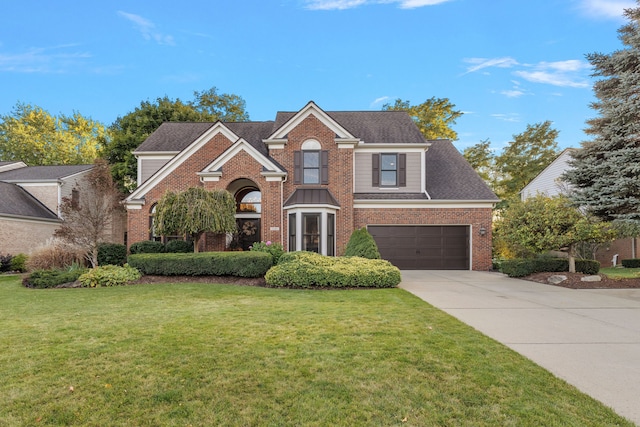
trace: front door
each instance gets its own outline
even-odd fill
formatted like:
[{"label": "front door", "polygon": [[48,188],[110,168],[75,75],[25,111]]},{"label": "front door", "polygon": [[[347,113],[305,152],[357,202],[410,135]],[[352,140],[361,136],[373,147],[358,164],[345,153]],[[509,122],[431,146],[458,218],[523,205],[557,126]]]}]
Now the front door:
[{"label": "front door", "polygon": [[260,218],[237,218],[238,234],[238,242],[240,247],[245,251],[250,250],[250,247],[255,243],[261,241],[261,231]]}]

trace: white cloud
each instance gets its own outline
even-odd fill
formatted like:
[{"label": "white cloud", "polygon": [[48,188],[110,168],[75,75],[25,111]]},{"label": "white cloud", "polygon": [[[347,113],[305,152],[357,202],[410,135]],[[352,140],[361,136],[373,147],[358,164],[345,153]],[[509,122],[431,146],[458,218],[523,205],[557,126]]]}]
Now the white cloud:
[{"label": "white cloud", "polygon": [[598,18],[610,18],[623,20],[624,18],[623,13],[624,9],[636,8],[636,2],[631,0],[580,0],[579,6],[587,15]]},{"label": "white cloud", "polygon": [[453,0],[306,0],[306,8],[312,10],[343,10],[356,8],[362,6],[376,4],[398,4],[398,7],[402,9],[410,9],[441,4]]},{"label": "white cloud", "polygon": [[173,36],[163,34],[155,29],[155,24],[142,16],[121,11],[118,11],[118,14],[133,23],[138,31],[139,31],[146,40],[152,40],[161,45],[176,45]]},{"label": "white cloud", "polygon": [[376,107],[376,106],[385,102],[389,100],[391,98],[388,96],[384,96],[377,98],[370,104],[370,108]]},{"label": "white cloud", "polygon": [[521,96],[525,94],[526,93],[522,91],[517,89],[512,89],[510,90],[505,90],[500,92],[500,94],[504,95],[507,97],[512,98],[516,98]]},{"label": "white cloud", "polygon": [[70,44],[52,47],[44,48],[32,48],[24,52],[6,54],[0,53],[0,71],[27,73],[64,73],[76,70],[79,65],[92,56],[88,52],[68,51],[69,48],[73,48],[78,45]]},{"label": "white cloud", "polygon": [[520,118],[518,113],[509,113],[507,114],[491,114],[491,117],[495,118],[502,121],[511,122],[519,122]]},{"label": "white cloud", "polygon": [[583,61],[577,60],[566,60],[568,61],[546,62],[541,62],[531,67],[533,70],[520,70],[513,72],[518,76],[530,82],[548,84],[556,86],[565,87],[584,88],[590,85],[581,72],[590,68],[589,64]]},{"label": "white cloud", "polygon": [[467,58],[463,61],[473,65],[468,67],[466,73],[472,73],[481,70],[485,68],[495,67],[502,68],[510,68],[519,65],[517,61],[510,57],[504,57],[500,58],[494,58],[490,59],[484,58]]}]

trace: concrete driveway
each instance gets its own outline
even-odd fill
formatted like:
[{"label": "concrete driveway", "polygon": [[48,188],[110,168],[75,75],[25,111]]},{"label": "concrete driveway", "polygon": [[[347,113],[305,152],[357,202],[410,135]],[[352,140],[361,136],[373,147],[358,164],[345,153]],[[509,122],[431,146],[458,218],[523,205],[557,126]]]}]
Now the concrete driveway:
[{"label": "concrete driveway", "polygon": [[640,289],[624,290],[575,290],[509,278],[499,273],[463,271],[406,271],[402,272],[401,287],[519,353],[613,409],[619,414],[640,425]]}]

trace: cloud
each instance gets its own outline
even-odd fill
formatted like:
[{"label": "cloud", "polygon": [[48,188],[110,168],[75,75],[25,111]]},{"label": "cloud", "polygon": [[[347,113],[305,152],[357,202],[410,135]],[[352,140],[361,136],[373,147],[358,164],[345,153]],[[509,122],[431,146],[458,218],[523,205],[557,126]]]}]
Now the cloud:
[{"label": "cloud", "polygon": [[398,7],[402,9],[410,9],[441,4],[453,0],[306,0],[306,8],[310,10],[343,10],[356,8],[362,6],[376,4],[398,4]]},{"label": "cloud", "polygon": [[577,60],[565,60],[567,61],[549,62],[541,62],[533,66],[531,70],[519,70],[514,72],[514,74],[530,82],[548,84],[556,86],[565,87],[583,88],[589,86],[588,82],[582,74],[582,71],[590,68],[589,64],[583,61]]},{"label": "cloud", "polygon": [[92,56],[90,53],[78,51],[69,51],[70,48],[74,48],[78,45],[72,44],[41,48],[32,48],[24,52],[4,54],[0,52],[0,71],[10,72],[31,73],[64,73],[76,70],[80,64]]},{"label": "cloud", "polygon": [[134,24],[135,28],[139,31],[146,40],[152,40],[161,45],[166,45],[175,46],[175,41],[173,36],[163,34],[155,29],[155,25],[154,23],[139,15],[129,13],[118,10],[118,14]]},{"label": "cloud", "polygon": [[579,0],[579,8],[586,14],[592,17],[598,18],[617,19],[624,20],[624,9],[636,8],[636,2],[631,0]]},{"label": "cloud", "polygon": [[483,58],[467,58],[463,61],[472,64],[469,68],[468,66],[466,73],[472,73],[480,70],[486,68],[494,67],[503,68],[511,68],[520,64],[516,60],[510,57],[504,57],[500,58],[495,58],[491,59]]},{"label": "cloud", "polygon": [[388,96],[377,97],[370,105],[370,108],[372,108],[389,100],[391,98]]},{"label": "cloud", "polygon": [[511,122],[520,122],[520,117],[518,113],[509,113],[507,114],[491,114],[491,117],[495,118],[502,121]]}]

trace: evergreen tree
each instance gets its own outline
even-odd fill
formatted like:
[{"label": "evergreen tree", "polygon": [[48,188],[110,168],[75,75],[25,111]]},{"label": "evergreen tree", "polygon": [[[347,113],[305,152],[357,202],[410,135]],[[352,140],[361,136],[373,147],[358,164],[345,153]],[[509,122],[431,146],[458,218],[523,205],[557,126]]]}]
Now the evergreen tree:
[{"label": "evergreen tree", "polygon": [[598,113],[598,117],[588,120],[586,133],[592,136],[592,140],[583,142],[580,149],[573,151],[571,163],[572,168],[564,175],[564,179],[572,185],[574,190],[571,196],[576,204],[584,207],[597,216],[605,220],[640,222],[640,7],[626,10],[625,15],[629,22],[618,30],[619,36],[624,48],[609,54],[593,53],[586,56],[594,68],[593,76],[599,78],[594,84],[594,93],[597,100],[590,105]]}]

